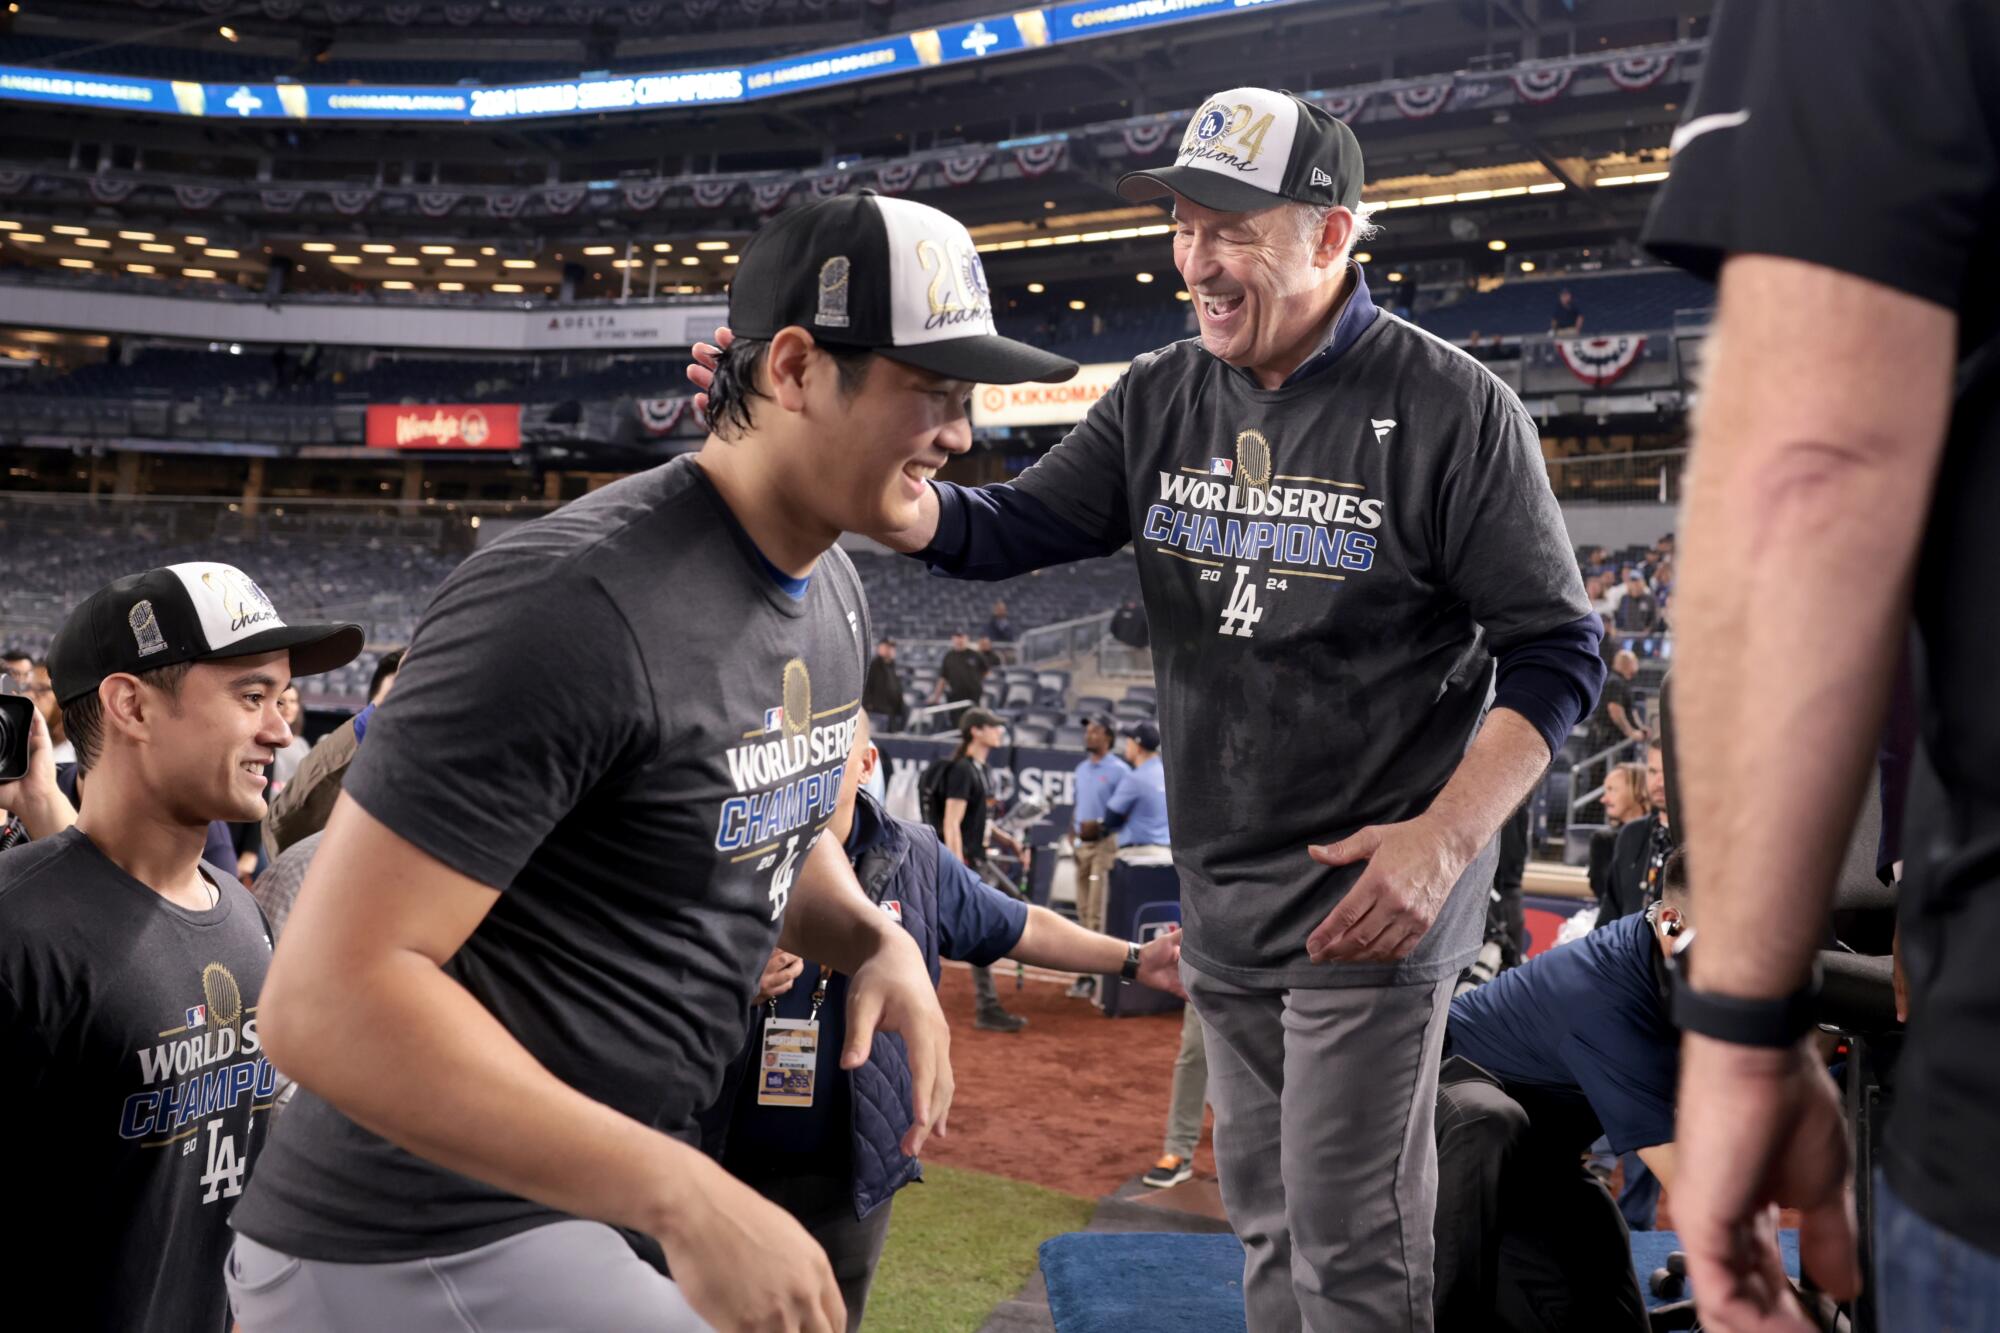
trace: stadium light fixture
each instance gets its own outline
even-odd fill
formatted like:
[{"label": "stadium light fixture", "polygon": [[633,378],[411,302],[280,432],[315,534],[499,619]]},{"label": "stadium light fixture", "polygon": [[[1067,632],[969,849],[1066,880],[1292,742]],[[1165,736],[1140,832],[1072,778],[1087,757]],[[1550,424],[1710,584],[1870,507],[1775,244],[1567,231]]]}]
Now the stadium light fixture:
[{"label": "stadium light fixture", "polygon": [[1656,171],[1633,174],[1601,177],[1594,182],[1595,187],[1613,187],[1656,182],[1666,180],[1669,173],[1665,171]]},{"label": "stadium light fixture", "polygon": [[22,230],[22,224],[18,221],[7,219],[0,219],[0,231],[17,231]]},{"label": "stadium light fixture", "polygon": [[1070,310],[1075,311],[1083,311],[1086,307],[1086,302],[1080,299],[1072,299],[1067,303]]},{"label": "stadium light fixture", "polygon": [[697,242],[695,246],[695,250],[707,252],[728,251],[731,247],[731,243],[727,241],[710,240]]},{"label": "stadium light fixture", "polygon": [[667,242],[658,242],[653,247],[654,252],[658,254],[664,254],[671,253],[673,249],[672,243]]},{"label": "stadium light fixture", "polygon": [[416,257],[408,256],[391,256],[386,260],[389,265],[402,267],[417,266],[420,262]]},{"label": "stadium light fixture", "polygon": [[446,281],[438,283],[438,290],[448,292],[460,292],[464,290],[465,286],[462,282],[452,281]]},{"label": "stadium light fixture", "polygon": [[385,290],[399,290],[403,291],[412,290],[414,286],[412,282],[405,280],[384,280],[381,285]]},{"label": "stadium light fixture", "polygon": [[1504,252],[1508,247],[1508,243],[1503,239],[1496,238],[1491,240],[1487,243],[1487,247],[1490,251],[1497,252]]},{"label": "stadium light fixture", "polygon": [[217,276],[216,271],[204,268],[183,268],[182,276],[191,278],[212,279]]},{"label": "stadium light fixture", "polygon": [[233,27],[227,25],[223,25],[218,28],[218,34],[225,40],[232,43],[240,41],[239,35]]},{"label": "stadium light fixture", "polygon": [[169,243],[149,242],[143,243],[138,247],[144,252],[162,254],[174,254],[177,248]]},{"label": "stadium light fixture", "polygon": [[1532,260],[1523,260],[1520,264],[1520,271],[1524,273],[1531,273],[1535,271],[1537,266]]},{"label": "stadium light fixture", "polygon": [[529,259],[508,259],[503,261],[503,266],[510,269],[532,269],[536,267],[536,261]]},{"label": "stadium light fixture", "polygon": [[1387,280],[1391,283],[1399,283],[1403,281],[1405,276],[1401,271],[1392,271],[1387,274]]},{"label": "stadium light fixture", "polygon": [[145,263],[130,263],[125,266],[128,273],[153,275],[157,271],[154,265]]},{"label": "stadium light fixture", "polygon": [[203,253],[208,257],[219,259],[235,259],[240,258],[240,252],[230,248],[212,248],[205,249]]},{"label": "stadium light fixture", "polygon": [[443,245],[433,244],[421,246],[421,254],[447,256],[455,253],[455,247],[450,245]]},{"label": "stadium light fixture", "polygon": [[1176,291],[1175,297],[1178,301],[1185,302],[1191,301],[1191,294],[1185,289]]},{"label": "stadium light fixture", "polygon": [[1352,256],[1356,262],[1364,264],[1372,262],[1372,253],[1364,251],[1356,253]]},{"label": "stadium light fixture", "polygon": [[494,283],[491,290],[496,293],[515,294],[523,291],[522,285],[517,283]]},{"label": "stadium light fixture", "polygon": [[464,268],[477,267],[478,260],[467,257],[446,258],[445,263],[446,267],[457,268]]},{"label": "stadium light fixture", "polygon": [[373,254],[393,254],[396,249],[395,245],[388,243],[366,243],[360,247],[363,252]]},{"label": "stadium light fixture", "polygon": [[1531,186],[1526,190],[1530,194],[1545,194],[1563,191],[1566,187],[1561,181],[1554,181]]},{"label": "stadium light fixture", "polygon": [[1043,294],[1046,290],[1045,283],[1037,282],[1030,282],[1025,289],[1031,294]]},{"label": "stadium light fixture", "polygon": [[206,246],[209,240],[204,236],[196,236],[190,235],[183,238],[186,244],[197,247]]},{"label": "stadium light fixture", "polygon": [[74,244],[81,248],[104,249],[111,249],[111,241],[86,237],[76,239]]},{"label": "stadium light fixture", "polygon": [[[150,232],[120,230],[117,234],[119,239],[138,242],[147,242],[155,240],[155,234]],[[6,223],[0,223],[0,227],[6,227]]]},{"label": "stadium light fixture", "polygon": [[723,256],[723,263],[728,264],[736,264],[740,262],[740,256],[734,252]]},{"label": "stadium light fixture", "polygon": [[96,266],[94,260],[74,258],[62,258],[59,262],[62,267],[81,269],[92,269]]},{"label": "stadium light fixture", "polygon": [[330,263],[338,265],[352,265],[361,263],[361,257],[357,255],[333,255],[328,258]]},{"label": "stadium light fixture", "polygon": [[305,242],[302,247],[305,252],[312,253],[331,253],[337,248],[333,243],[325,242]]},{"label": "stadium light fixture", "polygon": [[480,251],[481,256],[491,257],[497,254],[496,248],[492,246],[483,246]]},{"label": "stadium light fixture", "polygon": [[88,228],[66,225],[56,225],[49,229],[55,234],[73,237],[86,236],[90,234]]},{"label": "stadium light fixture", "polygon": [[610,255],[616,253],[616,247],[608,245],[586,246],[582,252],[587,256],[595,256]]},{"label": "stadium light fixture", "polygon": [[1142,284],[1151,284],[1154,280],[1154,274],[1142,271],[1135,274],[1135,280]]},{"label": "stadium light fixture", "polygon": [[41,234],[26,232],[13,233],[12,238],[15,242],[31,244],[44,242],[47,238]]},{"label": "stadium light fixture", "polygon": [[694,266],[699,265],[701,261],[697,255],[687,255],[682,257],[681,262],[683,266]]}]

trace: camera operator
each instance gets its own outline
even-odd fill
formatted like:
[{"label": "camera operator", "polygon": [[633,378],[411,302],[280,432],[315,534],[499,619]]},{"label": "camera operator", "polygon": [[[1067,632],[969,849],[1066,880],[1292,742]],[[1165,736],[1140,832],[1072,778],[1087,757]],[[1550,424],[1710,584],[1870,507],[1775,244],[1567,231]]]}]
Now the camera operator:
[{"label": "camera operator", "polygon": [[1670,1018],[1670,964],[1695,938],[1679,854],[1667,862],[1663,898],[1651,908],[1525,963],[1452,1000],[1438,1098],[1437,1327],[1441,1333],[1499,1328],[1514,1333],[1645,1333],[1648,1319],[1630,1259],[1628,1226],[1603,1185],[1581,1164],[1580,1154],[1602,1134],[1618,1153],[1636,1153],[1664,1183],[1673,1180],[1678,1039]]}]

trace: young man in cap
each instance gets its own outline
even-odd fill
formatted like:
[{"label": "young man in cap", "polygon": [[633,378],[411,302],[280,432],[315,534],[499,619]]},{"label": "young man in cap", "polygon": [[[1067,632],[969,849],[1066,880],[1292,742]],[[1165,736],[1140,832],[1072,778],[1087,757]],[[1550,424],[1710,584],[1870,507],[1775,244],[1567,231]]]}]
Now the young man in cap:
[{"label": "young man in cap", "polygon": [[[854,566],[833,544],[841,532],[912,522],[928,475],[969,440],[965,401],[975,381],[1068,377],[1075,365],[995,336],[975,247],[963,228],[935,209],[862,194],[786,212],[750,241],[731,292],[732,314],[745,334],[720,374],[702,450],[589,495],[471,556],[437,593],[346,780],[274,960],[263,1029],[274,1059],[300,1083],[236,1224],[229,1280],[247,1333],[337,1329],[838,1330],[846,1321],[827,1258],[797,1224],[699,1153],[694,1125],[744,1038],[758,974],[777,942],[850,975],[847,1067],[860,1063],[876,1031],[901,1033],[913,1068],[910,1153],[941,1125],[951,1096],[947,1030],[918,950],[860,891],[835,839],[823,839],[859,714],[870,626]],[[578,689],[523,693],[523,681],[577,681]]]},{"label": "young man in cap", "polygon": [[1206,1024],[1222,1195],[1246,1251],[1245,1305],[1251,1330],[1429,1328],[1435,1148],[1430,1128],[1445,1003],[1481,941],[1496,830],[1529,791],[1602,683],[1597,636],[1529,416],[1480,363],[1375,307],[1351,250],[1360,232],[1361,151],[1346,125],[1288,93],[1244,87],[1211,96],[1188,125],[1175,165],[1121,181],[1128,199],[1171,198],[1175,263],[1196,307],[1201,336],[1140,357],[1072,434],[1015,482],[972,489],[932,482],[914,525],[876,535],[951,575],[991,580],[1135,545],[1157,672],[1184,903],[1188,988]]},{"label": "young man in cap", "polygon": [[[0,1119],[7,1142],[25,1146],[9,1169],[11,1197],[34,1206],[36,1221],[8,1244],[13,1270],[47,1284],[66,1326],[97,1330],[172,1329],[224,1333],[230,1323],[221,1267],[230,1241],[226,1223],[260,1151],[276,1077],[259,1041],[259,1000],[272,946],[259,907],[225,867],[201,860],[210,821],[254,821],[264,814],[265,767],[291,737],[277,702],[291,678],[334,669],[359,655],[364,637],[356,625],[287,625],[253,582],[229,565],[190,562],[123,578],[92,595],[69,616],[50,648],[51,674],[86,781],[74,824],[0,856],[0,1037],[12,1080]],[[47,806],[59,805],[52,764],[41,758],[38,782]]]}]

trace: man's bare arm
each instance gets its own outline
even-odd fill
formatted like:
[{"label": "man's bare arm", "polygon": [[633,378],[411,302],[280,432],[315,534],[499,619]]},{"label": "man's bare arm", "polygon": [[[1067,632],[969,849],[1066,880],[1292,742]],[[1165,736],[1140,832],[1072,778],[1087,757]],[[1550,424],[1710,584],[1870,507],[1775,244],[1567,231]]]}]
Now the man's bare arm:
[{"label": "man's bare arm", "polygon": [[1703,940],[1692,975],[1702,989],[1749,997],[1778,996],[1798,988],[1822,937],[1824,912],[1877,737],[1907,618],[1911,576],[1944,437],[1955,355],[1956,319],[1941,307],[1821,266],[1748,254],[1727,262],[1689,484],[1677,625],[1682,638],[1675,688],[1692,887]]},{"label": "man's bare arm", "polygon": [[963,821],[968,802],[962,798],[947,798],[944,808],[942,840],[947,848],[962,861],[966,860],[966,851],[963,844]]}]

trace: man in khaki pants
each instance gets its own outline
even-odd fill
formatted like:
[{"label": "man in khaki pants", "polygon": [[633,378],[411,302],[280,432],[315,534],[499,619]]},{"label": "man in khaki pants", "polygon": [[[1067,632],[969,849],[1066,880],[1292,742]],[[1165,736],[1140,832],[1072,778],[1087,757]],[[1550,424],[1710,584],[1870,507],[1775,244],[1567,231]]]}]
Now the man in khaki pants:
[{"label": "man in khaki pants", "polygon": [[[1084,928],[1101,933],[1104,929],[1108,877],[1117,852],[1117,837],[1102,826],[1107,799],[1130,769],[1123,759],[1111,753],[1114,732],[1110,718],[1096,716],[1088,722],[1084,741],[1088,757],[1075,769],[1075,791],[1072,833],[1076,874],[1077,919]],[[1071,998],[1093,998],[1097,978],[1083,975],[1073,983],[1068,993]]]}]

